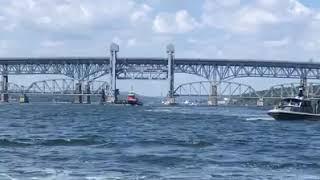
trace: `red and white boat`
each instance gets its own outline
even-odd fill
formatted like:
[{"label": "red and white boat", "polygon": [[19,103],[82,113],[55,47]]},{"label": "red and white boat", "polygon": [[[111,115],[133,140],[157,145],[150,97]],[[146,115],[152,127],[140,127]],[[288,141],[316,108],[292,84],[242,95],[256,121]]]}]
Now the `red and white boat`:
[{"label": "red and white boat", "polygon": [[127,103],[131,105],[143,105],[143,103],[139,101],[139,100],[136,96],[136,94],[132,91],[131,90],[128,94],[127,99]]}]

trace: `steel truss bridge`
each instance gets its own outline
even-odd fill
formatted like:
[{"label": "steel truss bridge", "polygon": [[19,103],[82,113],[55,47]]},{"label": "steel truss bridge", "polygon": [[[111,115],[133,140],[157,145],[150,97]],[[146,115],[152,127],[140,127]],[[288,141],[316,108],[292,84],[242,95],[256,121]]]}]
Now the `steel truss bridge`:
[{"label": "steel truss bridge", "polygon": [[[310,79],[320,79],[320,63],[312,63],[302,62],[304,63],[281,61],[249,60],[211,59],[196,59],[176,58],[174,61],[174,72],[190,74],[199,76],[209,80],[225,80],[243,77],[257,77],[280,78],[289,78],[300,79],[302,75]],[[110,73],[110,58],[100,57],[58,57],[56,58],[0,58],[0,70],[2,74],[15,75],[53,74],[65,75],[68,77],[80,80],[88,79],[93,80]],[[123,58],[117,58],[116,73],[118,79],[130,79],[153,80],[165,80],[168,76],[168,63],[166,58]]]},{"label": "steel truss bridge", "polygon": [[[227,81],[222,81],[218,83],[215,83],[211,81],[201,81],[199,82],[195,82],[182,84],[176,88],[174,92],[176,98],[181,99],[179,98],[190,100],[208,100],[211,95],[220,100],[228,99],[229,103],[233,100],[253,99],[259,101],[266,99],[279,99],[287,97],[293,97],[298,94],[300,83],[292,83],[282,84],[271,86],[269,89],[257,91],[252,86],[240,83]],[[79,81],[74,79],[48,79],[50,80],[37,81],[32,83],[28,86],[23,86],[13,83],[8,83],[8,94],[25,95],[67,96],[73,96],[77,97],[81,96],[85,97],[89,95],[94,96],[103,97],[110,87],[107,81],[81,81],[79,84]],[[309,82],[306,88],[306,96],[310,98],[320,99],[320,83]],[[216,94],[213,94],[212,87],[216,85]],[[0,88],[2,88],[2,83],[0,83]],[[79,87],[85,87],[80,89]]]},{"label": "steel truss bridge", "polygon": [[[287,97],[295,97],[299,91],[300,83],[290,83],[275,85],[271,86],[269,89],[257,91],[252,86],[236,82],[222,81],[218,83],[214,83],[211,81],[201,81],[199,82],[194,82],[182,84],[176,88],[174,92],[176,97],[204,97],[215,96],[220,99],[226,98],[233,99],[279,99]],[[320,98],[320,83],[315,83],[311,82],[306,85],[305,95],[310,98]],[[212,89],[213,86],[216,86],[217,89],[215,94],[213,94]]]},{"label": "steel truss bridge", "polygon": [[[24,86],[13,83],[8,83],[8,90],[9,94],[25,94],[32,95],[30,94],[39,95],[41,94],[46,95],[81,95],[81,94],[85,95],[98,96],[102,95],[103,92],[108,92],[109,87],[108,82],[104,81],[83,81],[79,82],[78,80],[72,79],[48,79],[50,80],[37,81],[32,83],[28,86]],[[3,83],[1,83],[0,88],[3,88]],[[78,88],[81,87],[80,89]]]},{"label": "steel truss bridge", "polygon": [[110,86],[109,90],[112,97],[116,100],[117,92],[116,80],[125,79],[148,80],[168,80],[169,92],[167,97],[173,101],[175,94],[174,74],[179,73],[183,73],[190,74],[202,77],[210,81],[219,82],[244,77],[288,78],[301,79],[301,78],[314,79],[320,79],[320,63],[304,62],[295,62],[274,60],[230,59],[203,59],[175,58],[175,50],[173,45],[168,45],[166,51],[168,56],[164,58],[157,58],[141,57],[137,58],[127,57],[118,57],[119,46],[115,44],[110,44],[110,57],[40,57],[34,58],[30,57],[10,58],[0,58],[0,70],[3,80],[1,92],[5,97],[0,99],[6,99],[9,84],[8,76],[13,75],[55,74],[64,75],[70,78],[75,79],[80,82],[85,81],[90,82],[109,74],[108,82]]}]

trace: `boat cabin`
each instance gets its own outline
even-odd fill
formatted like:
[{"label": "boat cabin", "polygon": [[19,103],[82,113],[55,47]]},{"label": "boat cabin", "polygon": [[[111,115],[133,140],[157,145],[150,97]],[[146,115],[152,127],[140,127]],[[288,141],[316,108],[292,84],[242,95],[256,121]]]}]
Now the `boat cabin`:
[{"label": "boat cabin", "polygon": [[139,101],[139,100],[136,96],[136,94],[132,91],[130,92],[129,93],[127,97],[127,103],[133,105],[143,105],[143,103]]},{"label": "boat cabin", "polygon": [[137,101],[137,99],[135,93],[131,91],[131,93],[130,91],[127,97],[127,100],[130,101]]},{"label": "boat cabin", "polygon": [[281,100],[281,101],[278,107],[276,108],[287,111],[299,112],[308,113],[312,113],[314,112],[312,104],[310,100],[308,100],[297,98],[288,98]]}]

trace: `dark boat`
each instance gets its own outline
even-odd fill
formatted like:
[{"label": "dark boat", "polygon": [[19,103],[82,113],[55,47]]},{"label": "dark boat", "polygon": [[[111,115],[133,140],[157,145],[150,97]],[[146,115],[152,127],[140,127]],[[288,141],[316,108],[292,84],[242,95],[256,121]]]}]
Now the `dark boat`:
[{"label": "dark boat", "polygon": [[282,99],[279,105],[277,106],[272,110],[268,111],[268,114],[276,120],[320,120],[320,114],[318,114],[318,109],[320,101],[314,102],[309,99],[306,99],[303,94],[304,90],[304,86],[299,87],[299,94],[297,97],[293,98],[288,98]]}]

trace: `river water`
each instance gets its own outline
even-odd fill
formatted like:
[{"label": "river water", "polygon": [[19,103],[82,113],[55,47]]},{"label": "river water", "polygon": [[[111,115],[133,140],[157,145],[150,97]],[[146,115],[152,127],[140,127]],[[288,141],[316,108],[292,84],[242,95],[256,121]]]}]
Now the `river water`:
[{"label": "river water", "polygon": [[281,122],[273,120],[266,115],[267,109],[249,107],[172,107],[154,106],[134,107],[90,105],[52,104],[28,104],[24,105],[12,104],[2,104],[0,110],[0,179],[15,179],[19,180],[38,179],[44,180],[49,179],[93,180],[114,179],[216,179],[320,179],[320,122],[301,121],[297,122]]}]

